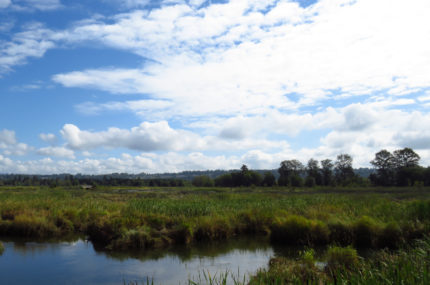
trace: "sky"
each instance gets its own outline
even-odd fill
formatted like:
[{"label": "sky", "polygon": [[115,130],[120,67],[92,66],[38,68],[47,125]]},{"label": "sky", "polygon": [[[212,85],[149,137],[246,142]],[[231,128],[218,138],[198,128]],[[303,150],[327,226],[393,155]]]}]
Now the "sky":
[{"label": "sky", "polygon": [[282,160],[335,159],[338,154],[346,153],[353,156],[353,167],[368,167],[376,152],[411,147],[421,156],[421,165],[430,166],[430,0],[219,0],[106,0],[84,1],[58,0],[0,0],[0,173],[46,174],[59,173],[152,173],[215,169],[239,169],[243,163],[253,169],[276,169]]}]

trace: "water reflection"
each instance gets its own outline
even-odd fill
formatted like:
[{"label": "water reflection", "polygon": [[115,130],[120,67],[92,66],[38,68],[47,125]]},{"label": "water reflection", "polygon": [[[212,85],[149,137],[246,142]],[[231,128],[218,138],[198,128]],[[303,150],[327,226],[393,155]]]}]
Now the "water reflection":
[{"label": "water reflection", "polygon": [[69,242],[51,242],[47,243],[4,240],[5,252],[0,258],[0,284],[122,284],[129,281],[153,279],[155,284],[185,284],[189,278],[197,277],[204,270],[213,274],[228,270],[235,273],[239,272],[239,276],[254,272],[259,268],[266,267],[270,258],[274,255],[274,251],[266,240],[254,238],[243,238],[235,240],[191,246],[179,246],[163,249],[134,252],[108,252],[95,249],[91,243],[81,240],[77,240]]}]

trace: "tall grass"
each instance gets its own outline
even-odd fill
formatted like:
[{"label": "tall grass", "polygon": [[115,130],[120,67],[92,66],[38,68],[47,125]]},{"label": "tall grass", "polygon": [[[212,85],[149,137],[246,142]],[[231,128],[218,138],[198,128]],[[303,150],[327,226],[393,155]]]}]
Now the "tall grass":
[{"label": "tall grass", "polygon": [[327,250],[324,267],[315,266],[315,261],[313,256],[307,250],[298,260],[290,260],[286,258],[273,258],[269,264],[269,269],[265,270],[261,270],[252,277],[249,284],[253,285],[258,284],[365,284],[430,284],[430,239],[426,238],[423,240],[416,241],[414,245],[400,250],[393,251],[383,250],[375,251],[372,256],[365,258],[359,258],[356,250],[350,247],[331,247]]},{"label": "tall grass", "polygon": [[0,235],[34,238],[62,237],[72,234],[78,234],[89,237],[92,241],[109,249],[124,249],[158,247],[174,243],[188,243],[212,240],[220,240],[251,233],[269,235],[273,241],[289,244],[315,245],[336,244],[346,246],[352,244],[365,247],[386,247],[395,248],[406,242],[420,237],[429,232],[430,216],[430,192],[425,189],[418,193],[410,193],[414,188],[399,190],[388,194],[357,189],[349,190],[333,189],[333,194],[329,188],[321,190],[310,190],[305,193],[293,193],[287,188],[275,188],[270,190],[257,188],[223,189],[196,189],[192,188],[166,189],[157,189],[150,191],[119,192],[112,188],[88,191],[76,189],[22,188],[14,188],[0,187]]}]

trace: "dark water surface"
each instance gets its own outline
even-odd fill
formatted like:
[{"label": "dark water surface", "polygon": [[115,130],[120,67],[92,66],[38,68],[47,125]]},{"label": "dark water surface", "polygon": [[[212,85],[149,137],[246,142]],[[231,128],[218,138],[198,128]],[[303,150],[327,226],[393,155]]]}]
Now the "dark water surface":
[{"label": "dark water surface", "polygon": [[192,246],[173,247],[165,250],[152,250],[141,252],[116,253],[97,251],[90,242],[79,240],[72,242],[25,242],[15,240],[11,241],[3,240],[5,250],[0,259],[0,284],[94,284],[123,284],[134,280],[146,285],[146,279],[153,280],[155,284],[187,284],[188,279],[198,280],[198,276],[208,272],[212,275],[224,273],[228,270],[235,276],[239,275],[241,279],[260,268],[267,268],[268,261],[275,253],[271,245],[265,240],[249,238]]}]

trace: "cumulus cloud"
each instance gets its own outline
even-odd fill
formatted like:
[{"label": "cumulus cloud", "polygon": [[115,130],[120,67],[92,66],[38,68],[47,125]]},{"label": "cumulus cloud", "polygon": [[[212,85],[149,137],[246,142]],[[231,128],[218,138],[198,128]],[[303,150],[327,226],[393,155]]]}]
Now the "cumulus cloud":
[{"label": "cumulus cloud", "polygon": [[62,157],[65,158],[73,159],[75,158],[74,151],[64,147],[45,147],[38,150],[37,149],[37,154],[44,156]]},{"label": "cumulus cloud", "polygon": [[0,131],[0,149],[2,149],[4,154],[7,155],[16,155],[21,156],[27,154],[28,151],[32,150],[32,147],[28,146],[27,144],[21,143],[18,142],[15,135],[15,131],[4,129]]},{"label": "cumulus cloud", "polygon": [[16,142],[15,132],[11,130],[4,129],[0,131],[0,145],[4,145],[3,146],[15,144]]},{"label": "cumulus cloud", "polygon": [[239,169],[245,160],[251,168],[256,168],[261,166],[264,168],[272,168],[276,166],[278,162],[274,164],[267,160],[267,155],[260,151],[250,151],[240,155],[221,155],[209,156],[199,152],[191,152],[187,154],[182,154],[174,152],[168,152],[161,154],[149,153],[145,153],[133,156],[125,153],[117,157],[110,157],[102,159],[93,159],[87,158],[79,160],[55,160],[51,158],[46,158],[38,160],[18,161],[13,161],[6,157],[0,155],[0,173],[39,173],[43,174],[62,173],[92,173],[96,174],[117,173],[125,172],[130,173],[139,173],[143,172],[147,173],[176,172],[188,170],[194,170]]},{"label": "cumulus cloud", "polygon": [[210,151],[219,150],[230,152],[240,150],[247,150],[255,148],[264,149],[284,149],[289,147],[288,143],[281,141],[274,141],[262,138],[246,138],[239,141],[233,141],[215,136],[202,136],[194,132],[181,129],[174,129],[169,126],[168,122],[164,121],[154,122],[144,122],[138,126],[130,129],[109,128],[105,131],[94,132],[82,130],[78,127],[72,124],[65,124],[60,132],[63,138],[66,142],[66,146],[71,149],[86,151],[98,148],[104,148],[108,149],[119,148],[148,152],[155,151]]},{"label": "cumulus cloud", "polygon": [[154,123],[145,122],[140,125],[129,130],[114,128],[110,128],[106,131],[94,132],[80,130],[77,126],[70,124],[66,124],[61,131],[62,136],[67,142],[67,146],[72,149],[81,150],[89,150],[100,147],[113,148],[126,148],[134,150],[145,151],[174,150],[178,151],[193,148],[199,149],[203,142],[198,136],[190,132],[183,130],[175,130],[170,127],[166,121],[161,121]]},{"label": "cumulus cloud", "polygon": [[57,138],[56,135],[55,135],[51,133],[41,133],[39,136],[39,138],[45,142],[49,143],[50,144],[55,144],[57,142]]}]

